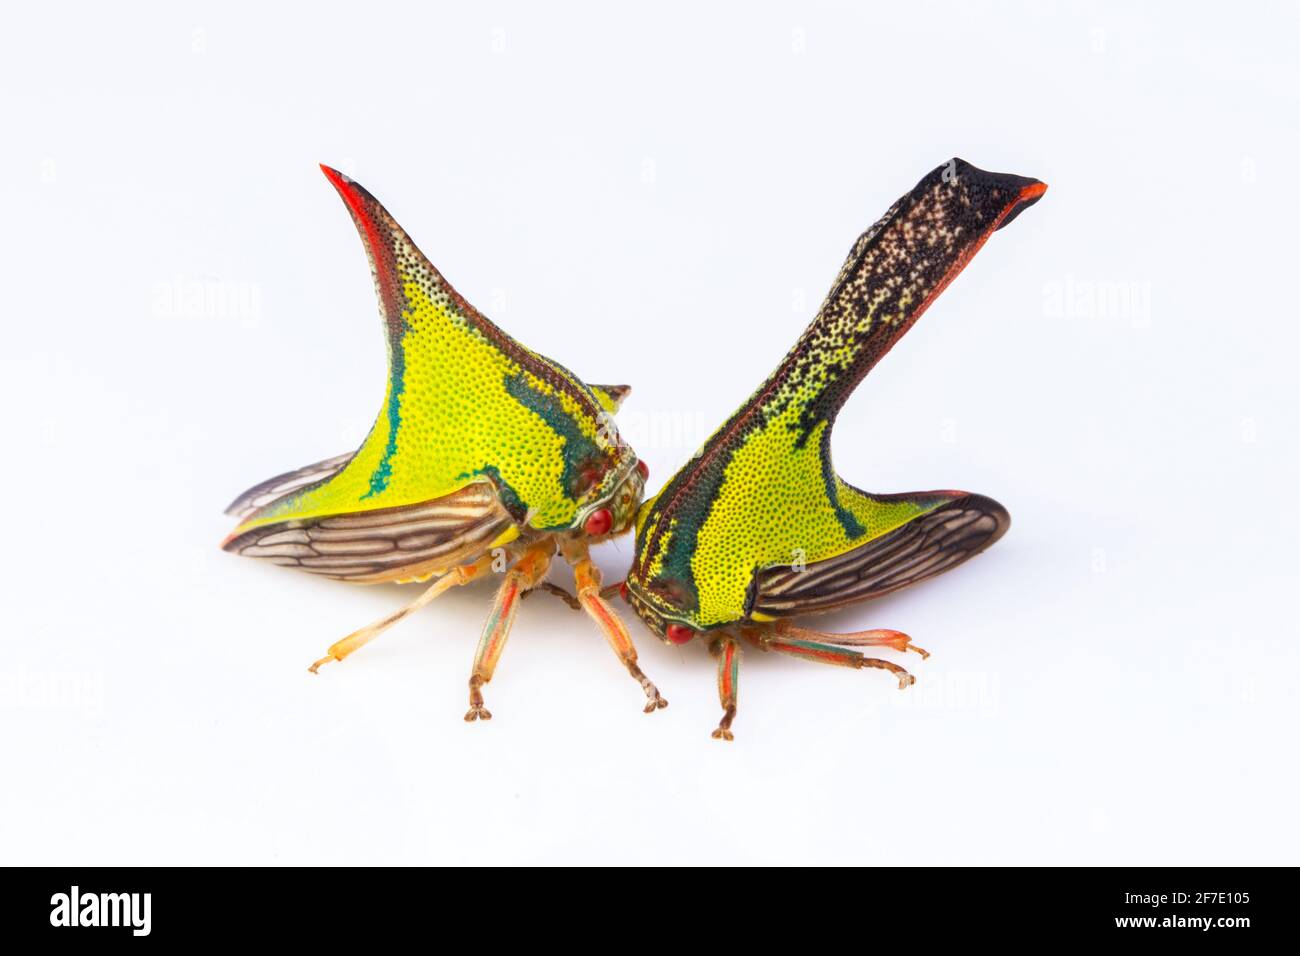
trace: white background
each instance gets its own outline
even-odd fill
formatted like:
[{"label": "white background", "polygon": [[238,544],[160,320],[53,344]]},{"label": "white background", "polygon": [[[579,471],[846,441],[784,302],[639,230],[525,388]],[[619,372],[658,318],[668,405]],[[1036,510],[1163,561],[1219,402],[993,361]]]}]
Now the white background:
[{"label": "white background", "polygon": [[[8,863],[1296,863],[1297,508],[1295,239],[1300,82],[1295,8],[1186,3],[1135,10],[1096,4],[906,5],[892,12],[798,3],[575,8],[563,16],[501,3],[417,13],[365,3],[287,11],[213,4],[10,14],[0,44],[4,469],[3,652],[0,656],[0,861]],[[335,164],[374,191],[462,293],[524,342],[592,379],[636,386],[620,417],[658,485],[772,368],[810,318],[856,235],[928,170],[951,157],[1049,182],[1047,197],[994,239],[844,409],[834,439],[838,471],[872,491],[961,487],[997,497],[1015,517],[1006,539],[951,574],[821,623],[903,629],[933,653],[905,694],[885,675],[748,655],[734,745],[709,739],[718,715],[712,664],[702,647],[667,648],[635,625],[644,667],[672,702],[653,717],[591,624],[544,595],[525,604],[487,699],[496,720],[465,725],[465,683],[490,591],[452,593],[347,661],[310,678],[305,666],[337,638],[410,598],[409,588],[355,588],[220,553],[227,501],[265,476],[357,446],[382,397],[385,351],[363,252],[345,210],[314,164]],[[599,554],[608,579],[617,581],[632,548],[625,538]]]}]

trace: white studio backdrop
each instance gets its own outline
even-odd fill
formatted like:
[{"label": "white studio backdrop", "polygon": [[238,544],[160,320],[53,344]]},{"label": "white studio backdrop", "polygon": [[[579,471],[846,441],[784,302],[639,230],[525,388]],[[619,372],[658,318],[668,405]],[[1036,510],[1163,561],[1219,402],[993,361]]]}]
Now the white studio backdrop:
[{"label": "white studio backdrop", "polygon": [[[793,3],[593,6],[140,4],[130,16],[94,6],[12,9],[0,45],[4,415],[5,621],[0,659],[0,863],[1295,863],[1297,623],[1297,333],[1294,274],[1300,71],[1295,7],[1063,3],[846,5]],[[840,417],[833,447],[840,474],[873,492],[960,487],[998,498],[1014,515],[1010,534],[967,566],[892,597],[823,619],[828,627],[896,627],[933,652],[905,694],[886,676],[748,654],[733,745],[708,738],[718,716],[713,665],[702,647],[667,648],[634,622],[642,663],[672,704],[654,717],[590,623],[543,595],[524,604],[489,695],[490,725],[464,725],[465,682],[491,591],[451,593],[347,661],[309,677],[305,667],[337,638],[409,600],[410,588],[353,588],[220,553],[228,500],[267,475],[356,447],[380,406],[385,352],[364,255],[347,214],[315,163],[336,165],[377,194],[459,291],[522,341],[591,379],[635,386],[619,418],[658,486],[771,370],[812,316],[855,237],[926,172],[951,157],[1049,182],[1047,196],[998,235],[863,385]],[[599,550],[607,580],[618,580],[632,551],[628,538]]]}]

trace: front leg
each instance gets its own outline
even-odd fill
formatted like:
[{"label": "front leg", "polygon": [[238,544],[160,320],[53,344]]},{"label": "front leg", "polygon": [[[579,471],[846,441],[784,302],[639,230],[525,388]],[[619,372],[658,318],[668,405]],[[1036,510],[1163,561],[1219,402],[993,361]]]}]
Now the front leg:
[{"label": "front leg", "polygon": [[521,594],[536,586],[546,574],[555,550],[554,540],[549,538],[529,547],[518,560],[506,573],[497,593],[478,646],[469,685],[469,708],[464,719],[468,722],[491,719],[492,713],[485,708],[481,688],[491,680],[502,653],[516,613]]},{"label": "front leg", "polygon": [[710,645],[710,652],[717,659],[718,671],[717,675],[719,696],[724,713],[719,725],[712,733],[713,739],[734,740],[734,736],[730,728],[737,711],[738,678],[741,656],[739,643],[732,635],[724,634]]},{"label": "front leg", "polygon": [[642,671],[637,662],[637,653],[626,625],[602,596],[600,572],[589,557],[584,543],[569,545],[569,552],[577,558],[574,568],[576,589],[581,606],[598,625],[610,646],[631,675],[640,684],[647,699],[643,711],[648,714],[668,706],[668,702]]}]

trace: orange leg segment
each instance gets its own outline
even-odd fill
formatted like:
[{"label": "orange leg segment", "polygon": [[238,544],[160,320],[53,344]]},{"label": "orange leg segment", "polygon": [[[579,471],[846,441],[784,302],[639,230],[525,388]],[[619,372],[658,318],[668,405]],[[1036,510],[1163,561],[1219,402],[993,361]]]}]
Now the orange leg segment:
[{"label": "orange leg segment", "polygon": [[521,595],[536,586],[546,574],[555,550],[554,540],[548,539],[526,549],[520,558],[506,573],[497,593],[478,646],[469,685],[470,706],[464,718],[467,722],[491,719],[492,713],[485,708],[481,688],[491,680],[505,646],[518,606]]},{"label": "orange leg segment", "polygon": [[600,570],[591,562],[584,545],[579,552],[580,556],[574,565],[574,570],[578,599],[582,607],[600,628],[610,646],[634,679],[640,684],[647,699],[643,711],[648,714],[668,706],[668,702],[641,670],[637,662],[637,653],[626,625],[603,597]]},{"label": "orange leg segment", "polygon": [[[899,665],[880,659],[867,657],[859,652],[836,645],[839,638],[857,636],[849,635],[826,634],[801,628],[779,627],[773,631],[743,630],[743,635],[764,651],[775,651],[817,662],[858,669],[871,668],[886,670],[898,677],[900,689],[905,689],[915,682],[915,678]],[[901,650],[905,648],[907,637],[897,632],[882,632],[902,638],[903,646],[899,646],[892,637],[879,641],[859,641],[863,644],[882,644]],[[815,636],[822,640],[811,640]]]},{"label": "orange leg segment", "polygon": [[710,651],[717,660],[717,677],[719,697],[724,713],[719,725],[712,733],[712,738],[730,741],[735,739],[730,728],[737,712],[738,681],[741,653],[738,641],[730,635],[724,635],[711,644]]},{"label": "orange leg segment", "polygon": [[486,555],[475,562],[457,567],[440,577],[408,605],[352,633],[329,647],[325,656],[314,662],[308,670],[315,675],[322,665],[335,661],[340,661],[410,614],[429,603],[450,588],[466,584],[491,571],[492,555]]}]

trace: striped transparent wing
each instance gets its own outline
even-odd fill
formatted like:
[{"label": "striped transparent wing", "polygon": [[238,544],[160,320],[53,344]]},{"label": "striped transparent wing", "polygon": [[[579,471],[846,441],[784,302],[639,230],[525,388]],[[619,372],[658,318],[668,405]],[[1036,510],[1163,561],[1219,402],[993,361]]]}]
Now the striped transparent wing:
[{"label": "striped transparent wing", "polygon": [[355,452],[347,452],[268,479],[246,490],[224,510],[227,515],[242,518],[290,493],[301,490],[325,480],[337,473],[354,457]]},{"label": "striped transparent wing", "polygon": [[774,567],[758,572],[751,612],[776,618],[828,611],[887,594],[949,570],[993,544],[1009,528],[1010,515],[998,502],[981,495],[964,495],[848,552],[797,569],[791,566]]},{"label": "striped transparent wing", "polygon": [[492,485],[479,481],[443,498],[408,506],[303,520],[298,519],[256,527],[224,543],[224,550],[340,580],[368,583],[408,580],[442,572],[480,555],[513,524]]}]

